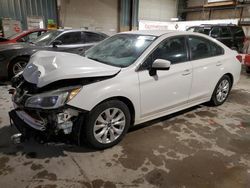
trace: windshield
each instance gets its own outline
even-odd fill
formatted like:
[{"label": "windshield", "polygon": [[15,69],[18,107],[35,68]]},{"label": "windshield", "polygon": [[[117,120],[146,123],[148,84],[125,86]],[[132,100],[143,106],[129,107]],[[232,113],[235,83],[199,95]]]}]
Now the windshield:
[{"label": "windshield", "polygon": [[45,34],[43,34],[39,37],[32,42],[37,45],[42,46],[50,45],[50,44],[58,35],[62,33],[62,31],[50,31],[46,32]]},{"label": "windshield", "polygon": [[155,36],[138,35],[132,34],[119,34],[105,40],[94,47],[88,50],[85,54],[87,58],[91,59],[107,64],[120,67],[126,67],[132,64],[144,51],[156,38]]}]

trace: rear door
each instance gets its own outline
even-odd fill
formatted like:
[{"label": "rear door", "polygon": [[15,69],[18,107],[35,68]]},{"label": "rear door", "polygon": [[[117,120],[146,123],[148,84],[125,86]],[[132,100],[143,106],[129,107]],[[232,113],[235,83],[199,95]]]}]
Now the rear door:
[{"label": "rear door", "polygon": [[223,68],[224,50],[220,46],[213,42],[203,37],[191,35],[188,37],[188,41],[190,52],[190,57],[193,70],[193,77],[192,86],[189,98],[190,102],[201,101],[210,97],[212,91],[213,93],[214,88],[220,77],[220,69]]}]

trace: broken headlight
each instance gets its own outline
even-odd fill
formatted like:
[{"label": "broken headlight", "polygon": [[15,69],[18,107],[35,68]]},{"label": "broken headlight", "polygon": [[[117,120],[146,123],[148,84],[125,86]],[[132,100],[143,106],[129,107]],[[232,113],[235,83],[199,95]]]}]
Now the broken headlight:
[{"label": "broken headlight", "polygon": [[53,109],[58,108],[62,106],[69,101],[79,93],[81,89],[81,87],[66,87],[68,88],[64,88],[48,92],[35,95],[28,98],[25,103],[25,107],[35,108],[48,109]]}]

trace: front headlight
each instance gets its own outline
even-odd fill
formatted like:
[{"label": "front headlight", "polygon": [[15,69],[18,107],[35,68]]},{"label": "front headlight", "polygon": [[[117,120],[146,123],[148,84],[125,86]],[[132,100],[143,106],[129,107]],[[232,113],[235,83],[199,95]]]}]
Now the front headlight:
[{"label": "front headlight", "polygon": [[77,86],[79,87],[69,87],[52,91],[36,95],[32,96],[26,100],[25,105],[25,107],[36,108],[49,109],[53,109],[58,108],[62,106],[73,98],[80,92],[81,88],[81,86]]}]

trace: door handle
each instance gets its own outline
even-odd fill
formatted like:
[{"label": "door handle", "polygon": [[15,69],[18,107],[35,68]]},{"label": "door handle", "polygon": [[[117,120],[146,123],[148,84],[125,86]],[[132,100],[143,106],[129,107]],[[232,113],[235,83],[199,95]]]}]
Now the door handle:
[{"label": "door handle", "polygon": [[183,71],[185,72],[181,74],[183,75],[184,76],[191,74],[191,73],[190,69],[187,69]]}]

